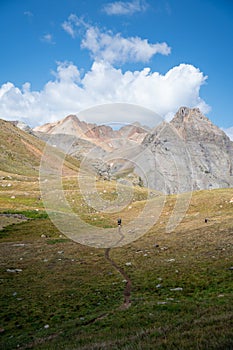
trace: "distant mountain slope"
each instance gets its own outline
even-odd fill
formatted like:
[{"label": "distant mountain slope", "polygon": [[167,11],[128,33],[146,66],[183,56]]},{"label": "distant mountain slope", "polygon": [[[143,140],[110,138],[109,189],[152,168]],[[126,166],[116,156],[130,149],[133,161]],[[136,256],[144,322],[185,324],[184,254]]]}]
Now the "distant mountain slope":
[{"label": "distant mountain slope", "polygon": [[[20,129],[10,122],[5,121],[0,118],[0,170],[3,171],[15,174],[29,175],[33,176],[36,175],[38,176],[41,159],[43,152],[44,148],[46,144],[38,138]],[[64,167],[67,172],[72,171],[72,169],[75,169],[76,165],[71,163],[78,163],[77,161],[71,160],[71,156],[70,159],[66,161]]]},{"label": "distant mountain slope", "polygon": [[113,130],[110,126],[91,124],[81,121],[75,116],[69,116],[56,123],[43,125],[33,130],[38,136],[80,159],[87,157],[89,163],[93,165],[99,174],[103,174],[110,179],[134,172],[143,180],[144,185],[166,193],[176,193],[202,189],[233,187],[233,143],[225,133],[215,125],[196,108],[181,107],[170,123],[163,122],[152,130],[147,129],[136,123],[122,127],[120,130]]},{"label": "distant mountain slope", "polygon": [[183,192],[191,190],[231,187],[233,187],[233,144],[223,131],[211,123],[209,119],[202,114],[199,109],[190,109],[182,106],[170,123],[163,123],[144,139],[143,146],[150,149],[154,156],[156,172],[153,183],[155,188],[164,189],[165,193]]},{"label": "distant mountain slope", "polygon": [[[60,142],[62,145],[62,149],[64,149],[64,140],[61,139],[67,139],[67,136],[61,136],[64,135],[71,135],[79,140],[76,154],[80,156],[80,140],[88,142],[83,143],[84,147],[84,155],[86,146],[88,151],[90,145],[99,147],[107,152],[111,152],[122,147],[122,140],[132,140],[140,144],[144,138],[149,130],[137,123],[130,125],[123,126],[120,130],[113,130],[110,126],[104,125],[98,125],[79,120],[77,116],[70,115],[65,118],[55,123],[48,123],[44,125],[36,127],[33,131],[38,137],[43,138],[45,134],[48,135],[59,135]],[[51,139],[59,148],[59,143],[58,138],[54,137],[46,137],[49,143],[52,143]],[[73,144],[72,154],[75,154],[75,149]],[[89,145],[86,143],[89,142]]]}]

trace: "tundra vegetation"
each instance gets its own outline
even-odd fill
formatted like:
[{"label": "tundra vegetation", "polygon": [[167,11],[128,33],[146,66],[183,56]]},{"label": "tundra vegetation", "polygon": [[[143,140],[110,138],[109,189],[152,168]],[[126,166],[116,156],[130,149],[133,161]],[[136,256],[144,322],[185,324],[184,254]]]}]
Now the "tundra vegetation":
[{"label": "tundra vegetation", "polygon": [[[43,202],[40,198],[38,178],[34,174],[18,175],[1,171],[0,198],[0,284],[1,321],[0,328],[0,347],[5,350],[20,349],[129,349],[168,349],[194,349],[229,350],[233,348],[233,319],[232,276],[233,272],[232,249],[233,226],[232,222],[233,200],[233,189],[220,189],[194,192],[187,212],[179,226],[170,233],[166,233],[165,227],[176,203],[176,195],[168,196],[158,221],[144,236],[128,245],[111,249],[109,256],[131,281],[130,302],[129,307],[123,307],[126,280],[106,257],[105,250],[86,246],[72,241],[61,233],[50,220],[43,206]],[[67,199],[83,220],[97,227],[117,227],[117,219],[120,213],[105,213],[97,212],[83,202],[79,191],[76,187],[76,177],[65,175],[63,179],[63,186]],[[124,209],[120,214],[123,223],[132,220],[144,206],[148,191],[142,187],[135,186],[132,204]],[[114,182],[98,180],[97,188],[103,198],[111,201],[116,198],[116,187]]]}]

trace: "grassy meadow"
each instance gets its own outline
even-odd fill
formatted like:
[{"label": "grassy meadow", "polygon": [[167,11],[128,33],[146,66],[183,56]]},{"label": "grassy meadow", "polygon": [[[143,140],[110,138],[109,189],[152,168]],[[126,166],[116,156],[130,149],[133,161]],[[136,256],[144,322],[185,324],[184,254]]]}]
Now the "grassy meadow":
[{"label": "grassy meadow", "polygon": [[[1,173],[0,190],[0,306],[1,313],[0,330],[0,348],[6,350],[18,349],[117,350],[172,349],[189,350],[233,350],[233,242],[233,189],[220,189],[193,193],[187,213],[178,227],[170,233],[166,232],[165,228],[176,202],[176,196],[168,196],[158,222],[144,236],[128,245],[110,250],[110,256],[121,269],[125,271],[132,284],[130,308],[123,308],[125,281],[122,275],[105,259],[105,250],[81,245],[72,241],[65,236],[53,225],[43,207],[43,202],[40,198],[39,182],[36,176],[13,175],[5,172]],[[95,226],[106,227],[115,227],[118,214],[97,212],[83,202],[80,192],[76,187],[76,178],[67,176],[62,180],[67,200],[85,221]],[[132,204],[121,212],[123,223],[134,218],[143,207],[147,196],[147,190],[139,187],[135,187]],[[108,181],[99,181],[97,187],[104,199],[110,201],[116,198],[116,185]],[[209,218],[206,224],[204,218]]]}]

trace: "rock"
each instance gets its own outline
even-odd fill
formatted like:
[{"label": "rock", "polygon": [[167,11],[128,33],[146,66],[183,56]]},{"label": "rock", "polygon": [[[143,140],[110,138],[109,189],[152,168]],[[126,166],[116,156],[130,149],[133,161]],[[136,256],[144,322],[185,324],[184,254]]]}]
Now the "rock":
[{"label": "rock", "polygon": [[45,326],[44,324],[44,328],[47,329],[50,327],[47,323]]},{"label": "rock", "polygon": [[124,265],[128,266],[132,266],[132,263],[130,262],[128,262]]},{"label": "rock", "polygon": [[157,288],[161,288],[163,286],[161,284],[157,284],[156,287]]},{"label": "rock", "polygon": [[168,250],[168,247],[164,246],[166,247],[161,247],[160,250],[163,251]]},{"label": "rock", "polygon": [[[142,184],[148,183],[150,187],[167,194],[188,192],[194,190],[233,187],[233,143],[223,131],[211,123],[209,119],[204,116],[198,108],[181,107],[169,123],[163,122],[152,130],[137,124],[128,125],[114,131],[111,127],[104,125],[99,126],[81,121],[76,116],[71,115],[55,123],[49,123],[34,129],[34,133],[40,138],[75,156],[79,159],[86,157],[88,166],[98,175],[104,179],[109,180],[113,178],[119,178],[119,174],[126,173],[127,179],[137,178],[135,184],[139,184],[139,178]],[[129,181],[122,177],[122,183],[128,184]],[[138,174],[138,169],[143,169],[143,174]],[[136,174],[133,178],[130,174]],[[233,199],[229,203],[233,203]]]},{"label": "rock", "polygon": [[170,291],[181,291],[184,289],[182,287],[179,287],[175,288],[171,288]]},{"label": "rock", "polygon": [[32,129],[25,123],[21,121],[12,121],[11,123],[16,126],[20,129],[31,134],[32,133]]},{"label": "rock", "polygon": [[[181,107],[178,111],[170,123],[163,123],[146,136],[142,144],[150,150],[154,156],[149,159],[145,159],[143,164],[139,164],[144,170],[144,172],[150,174],[150,183],[157,189],[165,193],[180,193],[194,190],[216,188],[233,187],[233,144],[223,131],[213,124],[196,108],[191,109],[186,107]],[[151,166],[154,162],[154,171],[151,173]]]},{"label": "rock", "polygon": [[22,269],[7,269],[6,271],[9,273],[17,273],[22,272]]}]

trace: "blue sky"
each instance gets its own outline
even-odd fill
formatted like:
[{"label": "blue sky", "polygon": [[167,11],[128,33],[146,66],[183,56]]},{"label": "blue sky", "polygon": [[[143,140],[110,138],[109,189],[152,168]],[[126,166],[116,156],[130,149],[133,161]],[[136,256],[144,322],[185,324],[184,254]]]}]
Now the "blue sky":
[{"label": "blue sky", "polygon": [[198,107],[217,125],[233,132],[233,105],[233,2],[229,0],[133,0],[126,1],[88,0],[0,0],[0,40],[1,46],[0,65],[1,69],[0,80],[0,117],[9,120],[20,119],[33,126],[60,119],[71,113],[77,114],[81,110],[100,104],[116,102],[136,104],[153,110],[165,118],[170,118],[180,106]]}]

